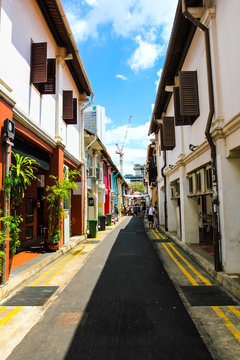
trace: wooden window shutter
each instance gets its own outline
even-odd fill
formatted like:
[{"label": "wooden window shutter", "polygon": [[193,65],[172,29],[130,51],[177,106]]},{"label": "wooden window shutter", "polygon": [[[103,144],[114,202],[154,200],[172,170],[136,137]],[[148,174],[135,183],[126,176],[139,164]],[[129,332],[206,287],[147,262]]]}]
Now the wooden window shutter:
[{"label": "wooden window shutter", "polygon": [[163,117],[163,123],[161,127],[160,133],[161,135],[161,150],[172,150],[175,146],[175,134],[174,117]]},{"label": "wooden window shutter", "polygon": [[44,43],[32,43],[31,48],[31,83],[42,83],[47,81],[47,42],[42,42]]},{"label": "wooden window shutter", "polygon": [[75,98],[73,98],[73,118],[71,119],[65,119],[66,124],[77,124],[77,99]]},{"label": "wooden window shutter", "polygon": [[69,120],[73,120],[73,91],[63,91],[63,119],[64,121]]},{"label": "wooden window shutter", "polygon": [[179,72],[179,77],[180,99],[180,115],[183,116],[189,116],[193,117],[193,121],[194,120],[200,115],[199,108],[198,85],[197,78],[197,71],[181,71],[183,72]]},{"label": "wooden window shutter", "polygon": [[174,87],[173,91],[174,101],[174,110],[175,126],[179,126],[192,125],[192,117],[188,116],[181,116],[180,111],[180,100],[179,87]]},{"label": "wooden window shutter", "polygon": [[56,85],[56,59],[48,59],[47,62],[47,82],[39,84],[38,86],[38,90],[39,90],[41,94],[55,94],[56,92],[55,83]]}]

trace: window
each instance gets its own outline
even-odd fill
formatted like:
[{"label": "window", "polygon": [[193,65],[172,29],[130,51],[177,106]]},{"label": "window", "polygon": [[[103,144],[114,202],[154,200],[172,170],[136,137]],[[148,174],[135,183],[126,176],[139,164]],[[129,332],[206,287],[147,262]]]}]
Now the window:
[{"label": "window", "polygon": [[31,74],[30,79],[31,77],[31,83],[35,84],[39,83],[43,83],[47,81],[47,45],[46,41],[41,43],[32,43],[31,46]]},{"label": "window", "polygon": [[36,84],[35,85],[41,94],[55,94],[56,92],[56,59],[48,59],[47,62],[47,81],[42,83]]},{"label": "window", "polygon": [[160,134],[161,136],[161,150],[172,150],[175,146],[175,132],[174,121],[174,117],[163,117],[163,123],[161,126]]},{"label": "window", "polygon": [[196,174],[196,188],[197,192],[201,192],[202,190],[201,177],[201,173],[199,172],[197,173]]},{"label": "window", "polygon": [[212,190],[212,170],[211,168],[207,168],[205,173],[206,175],[206,187],[208,190]]},{"label": "window", "polygon": [[197,118],[200,114],[199,107],[198,84],[197,79],[197,71],[180,71],[179,74],[179,87],[174,87],[174,100],[175,122],[175,126],[189,125],[193,124],[193,123]]},{"label": "window", "polygon": [[193,193],[193,178],[191,175],[189,178],[189,192],[192,193]]}]

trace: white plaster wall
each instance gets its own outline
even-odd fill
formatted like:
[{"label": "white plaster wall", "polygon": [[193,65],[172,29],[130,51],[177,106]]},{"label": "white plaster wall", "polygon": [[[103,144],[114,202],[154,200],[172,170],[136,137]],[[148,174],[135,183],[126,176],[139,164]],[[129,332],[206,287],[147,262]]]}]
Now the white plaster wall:
[{"label": "white plaster wall", "polygon": [[[67,125],[67,127],[63,121],[62,126],[62,134],[61,134],[64,140],[64,144],[66,145],[66,149],[71,153],[77,158],[81,157],[80,156],[79,150],[80,150],[79,144],[80,140],[79,127],[80,115],[78,110],[77,116],[78,114],[78,123],[75,125]],[[63,89],[61,90],[73,90],[73,98],[78,98],[78,91],[69,71],[68,67],[65,65],[63,69]],[[59,110],[62,112],[62,109]]]},{"label": "white plaster wall", "polygon": [[225,122],[228,122],[234,115],[240,111],[240,105],[239,101],[240,95],[240,89],[239,85],[240,81],[239,63],[240,51],[240,43],[238,39],[240,32],[240,24],[239,20],[240,8],[240,0],[217,0],[216,22],[216,35],[215,33],[216,44],[215,51],[219,52],[216,54],[219,65],[219,72],[217,73],[218,81],[220,88],[220,95],[219,93],[221,104],[222,114]]},{"label": "white plaster wall", "polygon": [[[43,42],[47,41],[47,54],[48,58],[54,58],[56,51],[56,45],[36,3],[30,0],[11,0],[13,1],[3,0],[2,3],[1,29],[0,36],[0,47],[7,56],[1,56],[0,76],[13,90],[12,94],[16,101],[18,107],[31,117],[35,122],[39,124],[40,108],[40,97],[30,84],[30,67],[31,39],[35,42]],[[42,96],[41,110],[45,111],[45,107],[49,107],[49,103],[45,100],[47,96]],[[56,106],[51,104],[53,108]]]},{"label": "white plaster wall", "polygon": [[[56,58],[57,46],[35,1],[29,0],[2,0],[1,17],[0,45],[1,53],[6,55],[0,57],[0,76],[13,90],[11,94],[16,102],[16,106],[48,134],[54,137],[55,133],[56,103],[56,95],[40,95],[33,85],[30,84],[30,67],[31,41],[36,42],[47,42],[47,58]],[[59,134],[62,138],[67,150],[78,159],[80,157],[79,134],[79,124],[66,126],[60,119],[60,125]],[[73,90],[74,97],[78,98],[78,91],[66,64],[62,70],[59,92],[59,116],[62,117],[62,90]]]}]

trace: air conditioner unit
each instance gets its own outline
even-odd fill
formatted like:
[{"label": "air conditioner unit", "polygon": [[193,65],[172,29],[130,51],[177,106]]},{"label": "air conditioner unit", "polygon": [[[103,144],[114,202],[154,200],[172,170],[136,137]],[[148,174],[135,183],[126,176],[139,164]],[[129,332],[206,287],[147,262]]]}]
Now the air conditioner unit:
[{"label": "air conditioner unit", "polygon": [[102,169],[100,168],[96,168],[96,179],[98,180],[102,180],[103,176],[102,175]]},{"label": "air conditioner unit", "polygon": [[88,177],[94,178],[95,176],[95,168],[91,167],[88,169]]}]

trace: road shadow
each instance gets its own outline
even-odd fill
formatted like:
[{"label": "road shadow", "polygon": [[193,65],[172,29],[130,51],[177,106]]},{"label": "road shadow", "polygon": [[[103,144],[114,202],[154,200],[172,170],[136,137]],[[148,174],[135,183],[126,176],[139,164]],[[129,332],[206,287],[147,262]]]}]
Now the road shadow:
[{"label": "road shadow", "polygon": [[120,231],[113,246],[86,308],[84,317],[77,327],[64,360],[137,360],[161,360],[182,359],[187,360],[212,359],[171,281],[147,237],[143,224],[143,218],[132,218],[127,226]]}]

